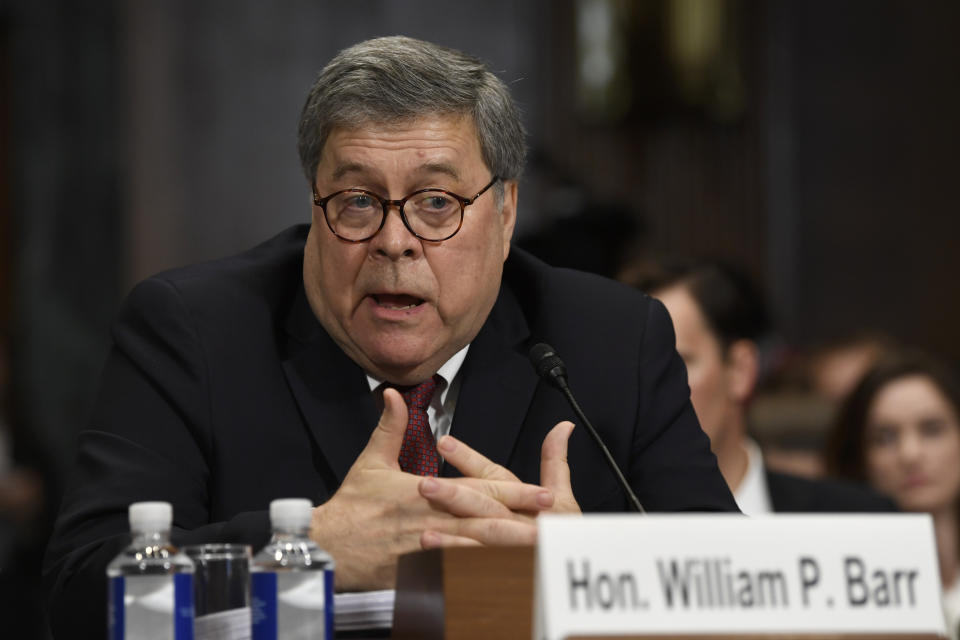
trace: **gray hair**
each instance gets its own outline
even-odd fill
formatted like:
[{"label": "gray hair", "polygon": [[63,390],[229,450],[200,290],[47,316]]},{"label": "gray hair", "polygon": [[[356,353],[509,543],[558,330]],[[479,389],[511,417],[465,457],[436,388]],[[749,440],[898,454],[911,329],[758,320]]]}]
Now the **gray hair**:
[{"label": "gray hair", "polygon": [[[506,85],[487,69],[482,61],[461,52],[407,37],[395,36],[367,40],[343,50],[320,72],[309,93],[301,115],[298,131],[298,149],[302,167],[311,185],[315,178],[321,152],[329,134],[337,126],[354,127],[373,122],[382,123],[396,122],[434,114],[459,114],[472,116],[475,125],[483,159],[490,171],[504,180],[517,179],[522,172],[526,149],[525,134],[518,110]],[[503,191],[502,183],[497,183],[497,201],[502,203]]]}]

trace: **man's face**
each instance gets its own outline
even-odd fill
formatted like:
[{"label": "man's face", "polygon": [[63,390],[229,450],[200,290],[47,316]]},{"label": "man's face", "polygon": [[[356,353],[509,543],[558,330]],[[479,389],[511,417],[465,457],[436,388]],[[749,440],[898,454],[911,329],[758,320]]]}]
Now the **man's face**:
[{"label": "man's face", "polygon": [[721,344],[709,326],[695,299],[683,285],[675,285],[654,294],[666,307],[674,324],[677,350],[686,365],[692,404],[704,431],[710,438],[715,452],[723,450],[727,436],[736,437],[727,426],[731,424],[731,413],[735,408],[728,378],[728,369]]},{"label": "man's face", "polygon": [[[313,206],[312,226],[305,249],[304,282],[311,308],[325,329],[348,355],[371,375],[399,384],[415,384],[432,375],[447,360],[475,337],[496,299],[514,225],[517,196],[516,182],[508,182],[502,212],[496,209],[494,187],[466,208],[462,228],[453,238],[440,242],[419,241],[404,225],[395,206],[390,208],[381,232],[368,241],[354,244],[337,238],[326,225],[321,207]],[[493,178],[483,159],[471,117],[431,116],[399,123],[333,129],[323,148],[316,177],[316,188],[320,197],[350,187],[363,188],[390,199],[400,199],[421,188],[438,187],[470,198]]]}]

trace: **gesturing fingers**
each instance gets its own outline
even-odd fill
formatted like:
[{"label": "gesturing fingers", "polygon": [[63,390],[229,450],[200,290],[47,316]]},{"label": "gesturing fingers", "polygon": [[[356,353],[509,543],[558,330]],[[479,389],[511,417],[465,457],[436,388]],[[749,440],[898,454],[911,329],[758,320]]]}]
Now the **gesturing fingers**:
[{"label": "gesturing fingers", "polygon": [[464,476],[468,477],[507,481],[518,481],[517,477],[504,467],[493,462],[464,443],[451,436],[447,435],[440,438],[437,445],[440,453],[446,462],[451,464],[461,472]]},{"label": "gesturing fingers", "polygon": [[354,466],[395,469],[399,470],[398,458],[408,421],[408,414],[406,406],[400,393],[394,389],[384,389],[383,396],[384,408],[379,421],[363,451],[356,461]]},{"label": "gesturing fingers", "polygon": [[568,446],[568,440],[574,428],[573,423],[565,421],[557,424],[548,434],[542,443],[541,456],[541,483],[546,487],[558,489],[562,491],[569,490],[570,484],[570,472],[567,459]]},{"label": "gesturing fingers", "polygon": [[445,478],[425,478],[419,482],[419,493],[438,509],[460,517],[488,517],[515,518],[524,517],[517,512],[529,512],[534,513],[551,507],[554,503],[554,495],[549,491],[539,486],[522,483],[518,481],[493,481],[470,478],[449,479]]},{"label": "gesturing fingers", "polygon": [[519,520],[495,518],[457,518],[443,521],[439,528],[431,531],[441,534],[437,539],[450,541],[454,538],[462,539],[466,538],[484,545],[535,545],[537,538],[537,527],[534,520]]},{"label": "gesturing fingers", "polygon": [[421,533],[420,543],[423,549],[429,549],[458,546],[481,546],[481,543],[473,539],[459,536],[452,535],[430,530]]},{"label": "gesturing fingers", "polygon": [[569,467],[567,459],[569,438],[574,428],[573,423],[565,421],[559,423],[551,430],[543,441],[541,453],[541,484],[556,495],[556,503],[552,511],[571,512],[580,512],[579,507],[572,492]]}]

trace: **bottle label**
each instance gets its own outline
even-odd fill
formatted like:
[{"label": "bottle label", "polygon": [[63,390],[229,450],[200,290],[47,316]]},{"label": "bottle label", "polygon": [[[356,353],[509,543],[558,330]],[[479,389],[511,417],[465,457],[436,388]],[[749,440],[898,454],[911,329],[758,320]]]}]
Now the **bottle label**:
[{"label": "bottle label", "polygon": [[277,640],[277,574],[270,572],[252,572],[251,577],[251,612],[252,634],[253,640]]},{"label": "bottle label", "polygon": [[194,640],[194,575],[189,573],[178,573],[173,576],[175,598],[174,609],[174,640]]},{"label": "bottle label", "polygon": [[125,584],[124,576],[110,578],[109,583],[108,610],[108,636],[109,640],[123,640],[125,628],[125,608],[124,604]]},{"label": "bottle label", "polygon": [[168,638],[172,640],[194,640],[193,627],[193,575],[188,573],[154,576],[123,576],[111,578],[109,582],[108,611],[109,640],[163,640]]},{"label": "bottle label", "polygon": [[334,626],[333,597],[333,572],[326,570],[317,571],[271,572],[253,572],[251,578],[252,640],[276,640],[283,637],[309,638],[319,640],[332,639]]}]

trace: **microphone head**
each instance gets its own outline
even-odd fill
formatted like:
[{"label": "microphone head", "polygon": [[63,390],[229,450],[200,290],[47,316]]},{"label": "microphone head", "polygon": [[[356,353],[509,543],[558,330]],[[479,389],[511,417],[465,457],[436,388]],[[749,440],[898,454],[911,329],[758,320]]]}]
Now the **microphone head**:
[{"label": "microphone head", "polygon": [[529,358],[538,376],[550,382],[555,386],[561,388],[566,386],[566,369],[564,363],[551,346],[545,343],[537,343],[531,347],[528,353]]}]

